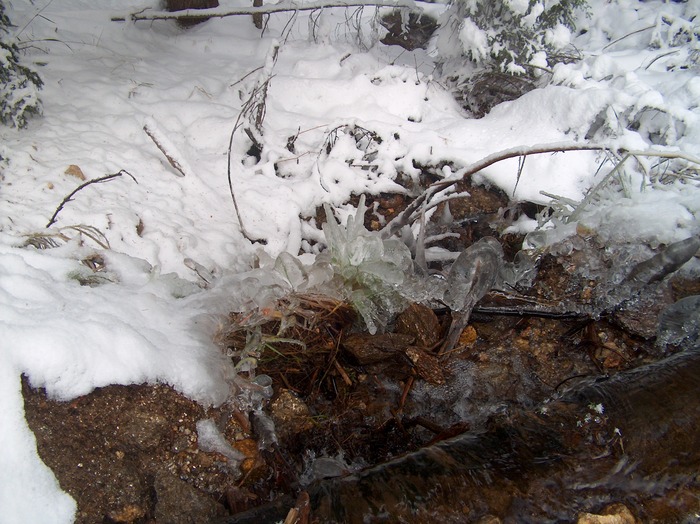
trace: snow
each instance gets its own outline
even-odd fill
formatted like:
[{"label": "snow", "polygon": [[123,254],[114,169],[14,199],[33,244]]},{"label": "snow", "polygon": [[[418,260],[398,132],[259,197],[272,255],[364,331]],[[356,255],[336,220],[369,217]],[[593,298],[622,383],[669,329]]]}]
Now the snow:
[{"label": "snow", "polygon": [[[592,140],[637,150],[679,151],[700,157],[700,84],[687,47],[674,47],[669,27],[657,21],[660,11],[689,20],[694,4],[592,0],[590,18],[580,18],[586,34],[570,35],[583,60],[555,66],[551,82],[515,101],[502,104],[481,120],[469,119],[434,77],[431,59],[421,50],[411,53],[377,44],[364,52],[342,14],[325,13],[317,44],[307,37],[307,18],[302,12],[290,27],[288,13],[274,14],[262,39],[247,16],[216,19],[183,32],[170,22],[117,23],[109,18],[156,2],[63,0],[45,5],[15,2],[7,9],[23,40],[33,42],[25,58],[36,62],[45,86],[41,94],[45,113],[22,131],[1,127],[0,154],[7,162],[0,179],[0,352],[0,522],[71,523],[76,506],[37,455],[35,440],[24,419],[19,375],[59,400],[69,400],[106,384],[166,383],[205,405],[225,402],[231,387],[232,365],[212,342],[217,315],[265,299],[256,290],[277,280],[266,267],[253,269],[254,260],[298,251],[324,236],[311,218],[323,203],[331,204],[340,218],[355,214],[346,203],[351,194],[404,191],[394,180],[399,173],[417,178],[417,166],[453,162],[455,171],[499,150],[538,144]],[[652,181],[630,162],[625,192],[607,186],[579,220],[612,242],[666,243],[697,234],[700,203],[697,180]],[[515,199],[548,203],[542,191],[578,201],[612,169],[601,152],[571,152],[528,157],[519,178],[517,158],[485,168],[475,179],[499,186]],[[242,234],[232,204],[227,177],[227,151],[233,124],[262,76],[260,71],[275,41],[281,44],[267,96],[261,162],[245,156],[251,144],[240,130],[233,138],[231,179],[246,230],[267,244],[253,243]],[[74,163],[91,179],[124,170],[131,175],[86,187],[65,204],[53,228],[44,227],[62,199],[82,182],[64,171]],[[185,170],[181,177],[143,130],[146,125]],[[50,250],[22,246],[46,233],[62,234]],[[109,250],[69,227],[97,228],[109,243]],[[356,141],[349,130],[362,128],[375,133],[382,141]],[[217,279],[213,286],[202,288],[195,269]],[[97,274],[80,262],[91,258],[105,264]],[[534,224],[521,219],[514,227],[529,232]],[[480,42],[464,32],[460,36],[478,50]],[[327,154],[328,138],[335,128],[338,140]],[[641,159],[649,169],[657,160]],[[286,146],[296,136],[293,153]]]}]

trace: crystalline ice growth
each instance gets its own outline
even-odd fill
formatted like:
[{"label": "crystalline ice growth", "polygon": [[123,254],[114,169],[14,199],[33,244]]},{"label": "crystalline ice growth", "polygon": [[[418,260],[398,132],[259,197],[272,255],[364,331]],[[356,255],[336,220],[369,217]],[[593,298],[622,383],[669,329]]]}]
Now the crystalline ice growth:
[{"label": "crystalline ice growth", "polygon": [[[382,328],[391,317],[402,310],[406,303],[401,290],[412,271],[412,261],[410,251],[403,242],[394,238],[383,240],[379,233],[368,231],[364,226],[363,222],[366,209],[364,196],[362,195],[355,216],[350,217],[345,226],[340,225],[336,220],[329,206],[325,206],[327,220],[323,227],[328,250],[317,257],[317,263],[328,263],[332,268],[337,282],[326,287],[340,292],[342,298],[351,301],[364,320],[369,331],[373,333]],[[318,290],[324,292],[323,284]]]},{"label": "crystalline ice growth", "polygon": [[232,447],[218,428],[213,420],[209,419],[197,421],[196,426],[199,449],[206,452],[215,452],[219,453],[227,458],[229,467],[240,476],[239,465],[246,458],[244,454]]},{"label": "crystalline ice growth", "polygon": [[466,312],[492,288],[502,264],[503,252],[501,245],[495,238],[487,237],[477,242],[461,253],[450,269],[448,277],[448,287],[444,302],[454,311]]},{"label": "crystalline ice growth", "polygon": [[664,347],[670,345],[679,346],[689,348],[696,345],[700,338],[700,295],[693,295],[680,300],[669,306],[661,313],[657,330],[657,345]]}]

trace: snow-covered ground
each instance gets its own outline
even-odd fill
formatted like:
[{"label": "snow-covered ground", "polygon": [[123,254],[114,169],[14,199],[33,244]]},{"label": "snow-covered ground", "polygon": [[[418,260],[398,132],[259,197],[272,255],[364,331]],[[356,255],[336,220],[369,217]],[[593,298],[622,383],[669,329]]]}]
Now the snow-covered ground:
[{"label": "snow-covered ground", "polygon": [[[330,203],[343,218],[354,210],[345,203],[351,194],[403,191],[394,181],[397,175],[418,176],[416,166],[449,161],[459,168],[505,148],[587,140],[635,150],[678,151],[700,158],[700,60],[697,36],[679,46],[661,12],[678,27],[700,13],[697,2],[678,3],[592,0],[590,17],[578,21],[586,31],[573,41],[583,60],[555,66],[548,85],[497,107],[482,120],[469,119],[434,77],[430,55],[378,44],[363,50],[343,13],[325,13],[309,39],[307,14],[301,12],[290,26],[288,13],[274,15],[262,39],[247,16],[216,19],[183,32],[171,22],[119,23],[109,18],[156,2],[66,0],[32,3],[15,0],[7,10],[45,84],[41,96],[45,113],[22,131],[1,127],[0,157],[5,158],[0,187],[0,522],[71,523],[76,506],[37,456],[34,438],[25,421],[20,386],[21,374],[56,398],[67,400],[108,384],[164,382],[202,403],[220,403],[227,397],[232,368],[211,341],[219,314],[255,295],[255,279],[242,283],[260,248],[272,256],[309,250],[309,239],[324,239],[311,218],[319,204]],[[657,157],[628,159],[626,173],[598,191],[579,219],[608,240],[659,244],[699,234],[700,196],[697,173],[686,179],[674,176],[681,163],[664,164],[664,184],[655,181]],[[541,191],[578,201],[614,167],[601,152],[572,152],[528,157],[518,181],[518,159],[497,163],[478,175],[519,199],[548,202]],[[250,142],[239,129],[233,140],[231,178],[246,231],[266,244],[250,242],[242,233],[232,205],[227,176],[227,153],[231,131],[246,99],[270,71],[261,161],[245,158]],[[382,138],[371,161],[378,169],[355,167],[368,159],[344,126],[368,129]],[[65,196],[83,182],[69,166],[78,166],[87,180],[126,171],[111,181],[85,187],[66,204],[49,230],[46,225]],[[145,132],[144,125],[181,164],[186,176],[180,176]],[[214,286],[200,287],[196,263],[216,278]],[[27,241],[46,242],[47,232],[56,235],[53,248],[22,247]],[[96,273],[81,262],[90,259],[103,269]],[[280,44],[274,65],[271,49]],[[329,132],[335,146],[327,153]],[[368,29],[363,43],[373,43]]]}]

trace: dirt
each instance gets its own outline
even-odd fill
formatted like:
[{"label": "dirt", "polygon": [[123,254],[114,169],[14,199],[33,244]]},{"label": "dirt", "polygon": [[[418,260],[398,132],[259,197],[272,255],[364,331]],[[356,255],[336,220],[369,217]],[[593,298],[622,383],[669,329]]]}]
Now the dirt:
[{"label": "dirt", "polygon": [[[438,360],[430,350],[449,325],[448,310],[421,310],[415,305],[397,325],[391,344],[352,331],[353,313],[343,306],[317,305],[312,345],[303,350],[294,344],[278,344],[261,359],[259,372],[271,375],[275,394],[265,409],[276,423],[279,446],[262,452],[248,418],[229,406],[205,409],[165,385],[108,386],[69,402],[56,402],[24,382],[25,411],[42,459],[55,473],[61,485],[78,503],[77,523],[205,523],[255,507],[283,494],[291,495],[289,507],[309,481],[362,469],[471,429],[487,427],[493,419],[533,407],[582,377],[615,373],[659,359],[660,353],[649,336],[656,319],[643,308],[627,311],[637,324],[631,326],[613,314],[597,320],[547,318],[531,315],[476,314],[460,340],[460,349]],[[525,207],[509,207],[506,195],[483,187],[463,185],[473,198],[455,201],[449,205],[460,237],[447,240],[452,250],[503,229],[520,213],[532,213]],[[561,255],[543,259],[535,286],[528,293],[532,299],[551,301],[586,301],[595,291],[595,285],[571,270],[571,258]],[[634,516],[646,522],[678,522],[686,512],[700,509],[698,483],[676,488],[671,501],[663,491],[628,500],[622,492],[620,499]],[[206,417],[215,420],[229,443],[247,457],[238,473],[223,454],[199,450],[195,424]],[[376,213],[366,216],[367,227],[376,229],[399,212],[409,199],[402,195],[382,195],[376,199]],[[658,307],[698,289],[698,282],[675,278],[663,283],[654,299]],[[422,521],[438,516],[447,522],[461,522],[459,500],[448,507],[427,508]],[[513,508],[503,507],[510,498],[491,492],[493,499],[484,501],[495,522]],[[506,258],[511,259],[522,239],[511,235],[503,238]],[[241,340],[223,339],[222,346],[236,346]],[[519,490],[518,483],[509,481],[504,489]],[[483,303],[497,304],[498,297],[491,295]],[[280,325],[272,323],[264,328],[273,333]],[[541,489],[556,497],[551,485]],[[308,301],[304,311],[314,311]],[[605,511],[603,503],[593,510]]]}]

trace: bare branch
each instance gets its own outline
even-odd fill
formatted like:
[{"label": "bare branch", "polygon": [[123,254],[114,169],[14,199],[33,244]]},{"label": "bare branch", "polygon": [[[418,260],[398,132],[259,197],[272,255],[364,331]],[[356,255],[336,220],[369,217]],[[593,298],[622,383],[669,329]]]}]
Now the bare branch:
[{"label": "bare branch", "polygon": [[143,130],[163,154],[170,164],[181,176],[185,176],[186,172],[181,162],[178,161],[173,155],[168,152],[168,147],[162,142],[166,142],[165,138],[157,131],[147,124],[143,126]]},{"label": "bare branch", "polygon": [[389,238],[403,227],[411,222],[414,215],[424,202],[432,198],[435,194],[456,184],[465,178],[474,174],[498,162],[512,158],[538,154],[575,151],[608,151],[626,153],[633,156],[642,156],[683,159],[689,162],[700,164],[700,159],[682,152],[648,151],[627,150],[623,148],[616,148],[610,145],[563,142],[565,143],[544,144],[527,147],[517,147],[501,151],[488,156],[460,170],[458,176],[436,182],[427,187],[425,191],[406,207],[406,209],[385,225],[381,232],[383,238]]},{"label": "bare branch", "polygon": [[71,201],[72,197],[81,190],[90,185],[93,184],[106,182],[126,174],[134,180],[134,182],[138,183],[133,175],[124,170],[121,170],[117,173],[111,174],[98,178],[90,180],[80,185],[65,197],[59,205],[45,227],[48,228],[52,226],[55,222],[59,213],[67,203]]},{"label": "bare branch", "polygon": [[198,19],[223,18],[231,16],[250,15],[260,15],[281,12],[311,11],[328,8],[361,7],[367,6],[416,8],[415,0],[351,0],[346,2],[340,1],[324,1],[320,0],[299,5],[289,1],[258,7],[243,7],[232,9],[228,8],[190,9],[175,12],[159,11],[133,13],[122,17],[112,17],[111,21],[176,20],[181,18]]}]

